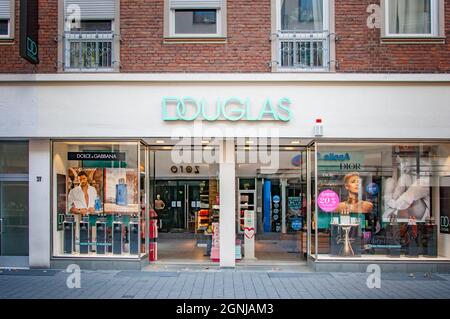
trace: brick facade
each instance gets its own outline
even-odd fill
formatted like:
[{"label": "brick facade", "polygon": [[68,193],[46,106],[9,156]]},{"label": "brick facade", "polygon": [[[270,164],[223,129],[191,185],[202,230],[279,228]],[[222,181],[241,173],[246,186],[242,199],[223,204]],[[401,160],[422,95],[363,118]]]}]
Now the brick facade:
[{"label": "brick facade", "polygon": [[[163,26],[164,0],[143,1],[139,0],[121,1],[121,46],[121,72],[270,72],[271,50],[270,36],[271,30],[271,0],[254,0],[251,4],[246,0],[228,0],[227,29],[228,37],[226,43],[168,44],[163,43]],[[339,39],[336,43],[337,72],[384,73],[446,73],[450,71],[450,46],[449,42],[450,26],[450,0],[445,0],[446,44],[381,44],[379,29],[369,29],[366,25],[368,14],[366,10],[368,5],[374,3],[379,4],[379,0],[335,0],[335,9],[336,29]],[[0,43],[0,73],[52,73],[57,71],[57,14],[57,0],[39,0],[39,8],[40,28],[39,32],[40,62],[39,66],[34,66],[19,57],[19,0],[16,1],[15,39],[13,44]]]},{"label": "brick facade", "polygon": [[336,58],[339,63],[338,72],[390,73],[445,73],[450,72],[450,45],[449,41],[450,29],[450,0],[445,1],[445,24],[446,44],[381,44],[380,29],[369,29],[366,25],[369,14],[365,11],[369,4],[380,4],[380,0],[335,0],[335,7],[336,31],[340,39],[336,44]]},{"label": "brick facade", "polygon": [[227,28],[228,36],[226,43],[218,44],[163,44],[163,22],[164,4],[163,0],[146,1],[136,0],[121,1],[121,32],[123,41],[121,47],[121,59],[122,71],[127,72],[270,72],[269,63],[271,59],[270,28],[270,0],[253,1],[251,6],[247,0],[228,0]]},{"label": "brick facade", "polygon": [[39,55],[40,63],[34,66],[19,56],[19,50],[19,27],[19,14],[20,0],[15,0],[15,37],[13,43],[4,42],[0,43],[0,73],[54,73],[57,69],[57,44],[56,40],[58,35],[57,32],[57,1],[53,0],[39,0]]}]

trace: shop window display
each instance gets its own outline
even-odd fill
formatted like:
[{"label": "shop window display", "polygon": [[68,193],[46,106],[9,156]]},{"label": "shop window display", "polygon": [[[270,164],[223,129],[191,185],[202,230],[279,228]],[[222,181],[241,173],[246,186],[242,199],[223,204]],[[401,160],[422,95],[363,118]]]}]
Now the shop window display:
[{"label": "shop window display", "polygon": [[439,205],[433,204],[438,201],[441,178],[450,175],[449,145],[429,144],[319,144],[317,150],[317,226],[316,233],[319,237],[328,237],[328,242],[318,247],[319,256],[329,255],[340,257],[354,257],[372,255],[387,255],[391,257],[407,256],[412,257],[438,257],[437,239],[438,235],[437,220],[440,214]]},{"label": "shop window display", "polygon": [[140,184],[145,183],[145,147],[137,142],[53,142],[53,171],[55,199],[53,219],[55,224],[53,236],[53,252],[55,256],[65,256],[69,255],[94,257],[115,256],[137,256],[141,253],[145,253],[146,233],[145,229],[146,213],[146,188]]}]

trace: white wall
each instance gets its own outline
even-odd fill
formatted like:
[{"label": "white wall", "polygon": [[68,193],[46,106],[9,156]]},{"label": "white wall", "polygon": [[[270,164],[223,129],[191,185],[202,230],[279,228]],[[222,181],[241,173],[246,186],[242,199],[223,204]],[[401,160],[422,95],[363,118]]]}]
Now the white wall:
[{"label": "white wall", "polygon": [[56,84],[49,82],[41,82],[37,85],[30,82],[0,82],[0,137],[148,137],[171,136],[177,128],[193,128],[193,122],[162,122],[161,106],[162,96],[191,96],[197,98],[205,98],[213,104],[217,98],[238,96],[251,99],[252,108],[259,109],[267,96],[274,102],[281,97],[291,98],[293,117],[288,123],[266,121],[231,123],[224,121],[203,124],[204,129],[223,129],[217,134],[231,136],[261,135],[259,131],[247,132],[251,130],[277,128],[280,136],[291,137],[312,137],[315,118],[322,118],[324,123],[324,137],[343,138],[450,138],[450,128],[448,121],[450,114],[450,91],[447,83],[401,83],[379,82],[368,83],[354,82],[173,82],[168,83],[148,82],[64,82]]},{"label": "white wall", "polygon": [[[50,175],[50,141],[47,139],[29,140],[29,264],[31,268],[50,268]],[[37,178],[41,178],[40,182]]]}]

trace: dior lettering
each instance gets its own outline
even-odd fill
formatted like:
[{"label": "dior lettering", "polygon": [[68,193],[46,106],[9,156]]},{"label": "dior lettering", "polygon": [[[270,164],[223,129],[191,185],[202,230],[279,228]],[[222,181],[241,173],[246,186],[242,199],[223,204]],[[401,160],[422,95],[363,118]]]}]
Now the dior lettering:
[{"label": "dior lettering", "polygon": [[199,99],[191,97],[171,97],[167,96],[162,98],[162,117],[164,121],[192,121],[196,120],[215,121],[221,120],[234,122],[239,121],[262,121],[266,120],[288,122],[292,119],[291,102],[289,98],[284,97],[274,100],[267,98],[259,105],[253,102],[249,98],[231,97],[223,99],[219,98],[214,101],[208,100],[204,98]]},{"label": "dior lettering", "polygon": [[361,164],[357,163],[341,163],[340,165],[340,169],[343,170],[360,170],[361,168]]}]

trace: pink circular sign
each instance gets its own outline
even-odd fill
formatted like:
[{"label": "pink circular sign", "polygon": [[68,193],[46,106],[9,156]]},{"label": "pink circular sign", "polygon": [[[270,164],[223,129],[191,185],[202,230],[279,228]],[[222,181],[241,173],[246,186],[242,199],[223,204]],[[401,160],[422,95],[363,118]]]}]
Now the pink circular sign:
[{"label": "pink circular sign", "polygon": [[323,190],[318,196],[318,205],[320,209],[326,212],[330,212],[335,211],[335,210],[339,205],[340,200],[338,194],[335,192],[331,190]]}]

